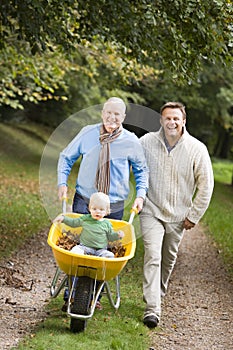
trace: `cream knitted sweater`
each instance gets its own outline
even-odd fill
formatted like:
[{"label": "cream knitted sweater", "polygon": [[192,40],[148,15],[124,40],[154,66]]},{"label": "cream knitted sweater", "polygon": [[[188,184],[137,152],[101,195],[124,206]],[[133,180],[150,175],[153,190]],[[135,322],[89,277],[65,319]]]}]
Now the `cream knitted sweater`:
[{"label": "cream knitted sweater", "polygon": [[214,182],[211,161],[206,147],[202,142],[191,136],[184,128],[184,133],[174,148],[169,153],[165,145],[162,128],[157,132],[152,132],[143,136],[140,140],[144,150],[149,170],[149,187],[145,202],[143,209],[143,213],[147,213],[155,216],[161,220],[167,222],[178,222],[183,220],[187,217],[191,222],[196,223],[201,219],[209,205],[213,189]]}]

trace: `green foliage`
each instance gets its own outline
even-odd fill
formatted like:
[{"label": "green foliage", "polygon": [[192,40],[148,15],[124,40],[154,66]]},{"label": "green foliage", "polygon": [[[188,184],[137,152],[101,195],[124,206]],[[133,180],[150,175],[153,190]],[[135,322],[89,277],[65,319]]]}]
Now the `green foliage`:
[{"label": "green foliage", "polygon": [[135,103],[143,103],[144,99],[134,92],[127,91],[126,87],[134,82],[136,84],[146,76],[149,72],[152,74],[153,69],[138,64],[136,60],[130,60],[125,57],[120,57],[117,46],[108,42],[104,44],[96,40],[91,43],[87,41],[83,42],[83,46],[77,46],[77,51],[72,54],[72,64],[70,64],[70,68],[65,77],[66,82],[68,86],[68,102],[63,104],[65,115],[67,116],[76,112],[88,106],[103,103],[108,97],[116,95],[126,100],[129,99]]},{"label": "green foliage", "polygon": [[[17,49],[13,46],[8,46],[0,55],[1,64],[0,83],[0,104],[16,109],[23,109],[26,103],[36,103],[49,100],[53,98],[58,100],[60,99],[65,100],[64,91],[66,87],[64,81],[64,77],[66,69],[66,62],[63,58],[61,62],[61,56],[56,53],[45,53],[43,56],[38,54],[34,56],[31,55],[27,44],[24,43],[23,47],[21,49]],[[58,89],[63,89],[63,95],[60,96]]]},{"label": "green foliage", "polygon": [[195,132],[204,142],[208,144],[211,152],[215,156],[219,156],[222,158],[232,158],[233,154],[232,152],[233,140],[232,134],[233,128],[233,96],[232,92],[233,84],[233,73],[232,69],[226,69],[226,67],[219,65],[209,65],[205,64],[202,71],[199,75],[199,84],[195,88],[197,96],[197,103],[190,107],[190,117],[196,121],[195,126]]},{"label": "green foliage", "polygon": [[[192,1],[184,2],[180,0],[172,1],[159,0],[155,3],[148,0],[141,1],[103,0],[96,2],[84,0],[77,1],[73,0],[65,0],[61,2],[57,0],[45,1],[20,1],[20,7],[17,0],[10,3],[4,0],[1,12],[3,20],[3,25],[9,30],[3,32],[2,37],[6,39],[11,34],[17,35],[19,39],[28,41],[35,52],[37,47],[42,49],[51,43],[60,45],[66,48],[76,42],[80,42],[84,39],[91,41],[97,36],[104,40],[118,43],[124,53],[142,60],[148,55],[156,55],[175,66],[181,65],[186,71],[189,65],[188,61],[202,57],[214,58],[218,55],[228,56],[228,48],[232,32],[230,24],[230,16],[232,12],[232,1],[213,1],[210,8],[208,1]],[[185,53],[187,62],[183,61]],[[109,16],[110,12],[114,15]]]},{"label": "green foliage", "polygon": [[169,101],[182,101],[186,107],[187,117],[187,128],[189,132],[206,144],[211,154],[215,156],[220,156],[224,158],[232,159],[233,155],[233,137],[232,133],[233,127],[233,98],[232,94],[233,88],[233,70],[221,64],[209,64],[203,62],[199,72],[197,80],[187,80],[181,84],[179,80],[172,81],[169,75],[169,72],[165,72],[157,76],[156,81],[152,75],[147,75],[147,77],[140,86],[133,85],[132,90],[144,97],[150,107],[158,111],[163,103]]},{"label": "green foliage", "polygon": [[[15,109],[22,109],[25,107],[32,109],[31,105],[40,103],[39,109],[50,108],[50,100],[56,101],[52,108],[59,110],[64,107],[63,116],[75,112],[91,104],[97,104],[102,102],[110,93],[113,85],[116,90],[120,85],[125,85],[141,80],[147,73],[149,69],[140,65],[134,60],[121,59],[118,55],[115,47],[109,43],[106,43],[106,48],[101,44],[97,42],[91,43],[85,42],[82,46],[76,45],[76,49],[71,56],[65,55],[58,51],[51,52],[47,51],[42,55],[38,53],[33,56],[30,53],[28,45],[24,43],[23,49],[14,50],[16,49],[10,46],[0,53],[0,60],[2,56],[2,70],[0,84],[1,89],[0,96],[0,103],[5,106],[9,106]],[[9,113],[2,110],[2,116],[7,115],[5,118],[9,119]],[[138,98],[131,93],[131,99],[139,102]],[[63,103],[69,99],[69,104]],[[46,102],[48,106],[44,107]],[[42,122],[43,113],[41,119]]]},{"label": "green foliage", "polygon": [[[49,0],[11,0],[2,0],[0,10],[1,19],[0,46],[0,58],[2,69],[0,87],[3,92],[0,98],[0,103],[15,108],[23,108],[26,100],[34,103],[54,98],[63,98],[70,97],[67,91],[70,82],[69,78],[71,74],[75,75],[79,82],[79,86],[84,85],[84,91],[80,88],[79,92],[83,98],[86,91],[85,86],[91,87],[100,85],[100,93],[107,90],[106,83],[110,81],[118,89],[136,82],[144,82],[146,75],[153,75],[155,80],[160,72],[167,72],[171,80],[185,80],[191,77],[196,77],[200,64],[204,60],[215,63],[231,61],[232,33],[231,17],[232,13],[232,1],[214,0],[210,8],[208,0],[198,2],[191,0],[185,2],[180,0],[172,1],[160,0],[156,2],[149,0],[138,1],[124,0],[102,0],[95,2],[88,0]],[[105,81],[106,74],[111,74],[111,79]]]},{"label": "green foliage", "polygon": [[69,46],[75,33],[70,30],[75,28],[75,26],[77,15],[77,1],[67,0],[60,1],[56,0],[46,1],[48,0],[13,0],[10,2],[6,0],[2,0],[1,5],[1,14],[3,30],[1,34],[1,47],[7,47],[7,40],[14,36],[20,41],[26,41],[30,44],[32,53],[44,50],[48,47],[49,49],[51,43],[56,44],[61,44],[65,49]]}]

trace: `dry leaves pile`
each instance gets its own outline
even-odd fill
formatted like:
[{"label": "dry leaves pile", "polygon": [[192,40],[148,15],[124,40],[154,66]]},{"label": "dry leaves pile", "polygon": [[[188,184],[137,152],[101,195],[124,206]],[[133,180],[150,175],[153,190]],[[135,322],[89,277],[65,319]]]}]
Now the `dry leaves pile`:
[{"label": "dry leaves pile", "polygon": [[78,244],[79,244],[79,235],[73,233],[69,231],[64,231],[60,237],[58,239],[56,243],[56,245],[63,249],[68,250],[70,251],[72,248]]},{"label": "dry leaves pile", "polygon": [[109,250],[114,253],[115,258],[122,257],[124,257],[126,250],[126,249],[122,244],[120,241],[115,241],[117,242],[113,242],[109,243]]},{"label": "dry leaves pile", "polygon": [[21,289],[23,291],[28,291],[32,290],[33,284],[34,283],[32,279],[30,280],[25,281],[20,274],[20,271],[16,269],[4,266],[0,266],[0,276],[1,280],[3,280],[6,285],[17,289]]},{"label": "dry leaves pile", "polygon": [[[64,231],[60,237],[58,239],[56,243],[56,245],[66,250],[70,250],[75,246],[80,243],[79,237],[80,236],[69,231]],[[114,242],[110,242],[107,249],[114,253],[115,258],[122,257],[125,255],[126,248],[124,247],[120,241],[116,241]]]}]

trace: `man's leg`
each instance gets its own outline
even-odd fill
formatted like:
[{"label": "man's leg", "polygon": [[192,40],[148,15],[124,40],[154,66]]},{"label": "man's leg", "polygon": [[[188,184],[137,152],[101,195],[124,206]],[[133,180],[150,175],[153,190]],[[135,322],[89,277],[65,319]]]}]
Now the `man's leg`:
[{"label": "man's leg", "polygon": [[110,213],[106,218],[118,220],[122,220],[122,219],[124,212],[124,201],[122,201],[115,203],[111,203],[110,206]]},{"label": "man's leg", "polygon": [[72,211],[76,213],[84,214],[88,214],[90,213],[88,208],[89,202],[90,201],[86,198],[84,198],[76,192],[73,199]]},{"label": "man's leg", "polygon": [[[146,324],[145,320],[148,319],[152,316],[157,318],[157,321],[159,321],[161,314],[161,298],[160,294],[161,278],[161,257],[162,245],[164,233],[164,227],[161,221],[153,217],[146,215],[142,213],[140,217],[142,236],[144,244],[144,268],[143,291],[143,298],[146,304],[144,315],[144,323]],[[151,324],[151,329],[153,326]]]},{"label": "man's leg", "polygon": [[183,222],[180,222],[176,223],[164,223],[165,229],[165,233],[163,242],[162,253],[161,279],[161,292],[163,296],[165,295],[167,290],[170,277],[176,262],[178,251],[179,246],[182,238],[183,236]]}]

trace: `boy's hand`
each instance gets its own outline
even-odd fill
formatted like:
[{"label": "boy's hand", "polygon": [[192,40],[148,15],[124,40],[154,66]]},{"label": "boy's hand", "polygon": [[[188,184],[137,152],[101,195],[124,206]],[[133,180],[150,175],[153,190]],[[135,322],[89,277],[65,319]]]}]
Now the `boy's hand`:
[{"label": "boy's hand", "polygon": [[64,216],[62,215],[60,215],[56,217],[53,221],[53,223],[62,223],[64,219]]},{"label": "boy's hand", "polygon": [[120,230],[119,232],[118,230],[118,236],[120,239],[124,237],[125,236],[124,232]]}]

